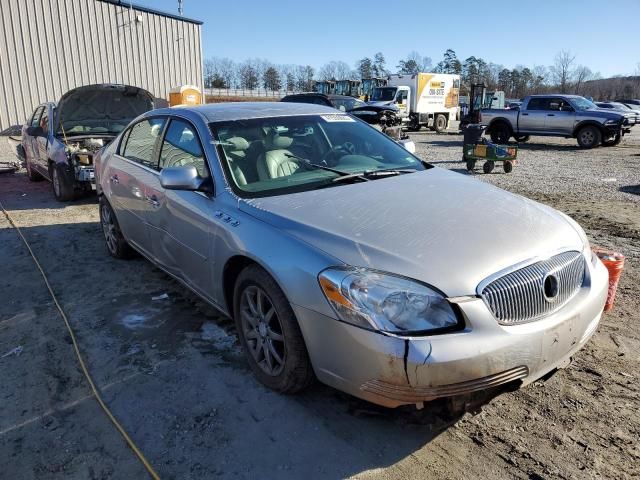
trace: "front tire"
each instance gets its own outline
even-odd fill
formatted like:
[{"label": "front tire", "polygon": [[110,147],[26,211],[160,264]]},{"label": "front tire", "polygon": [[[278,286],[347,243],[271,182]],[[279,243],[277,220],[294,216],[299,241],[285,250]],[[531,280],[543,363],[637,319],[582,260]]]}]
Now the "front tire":
[{"label": "front tire", "polygon": [[582,148],[586,149],[590,149],[598,146],[601,144],[602,136],[601,131],[596,127],[592,125],[587,125],[579,130],[577,134],[577,139],[578,145]]},{"label": "front tire", "polygon": [[491,127],[490,134],[491,139],[493,143],[500,144],[507,143],[510,138],[512,133],[510,128],[507,124],[503,122],[499,122]]},{"label": "front tire", "polygon": [[73,182],[69,177],[63,165],[53,164],[50,167],[53,192],[56,199],[61,202],[66,202],[75,199],[75,192]]},{"label": "front tire", "polygon": [[436,133],[442,133],[446,130],[447,124],[447,120],[445,116],[441,114],[437,114],[434,120],[434,129]]},{"label": "front tire", "polygon": [[520,135],[522,136],[517,136],[516,135],[515,140],[520,143],[524,143],[528,141],[530,138],[530,136],[528,135]]},{"label": "front tire", "polygon": [[123,236],[116,218],[114,211],[104,196],[101,196],[99,200],[99,209],[100,221],[109,254],[115,258],[122,259],[127,259],[132,257],[134,252]]},{"label": "front tire", "polygon": [[294,393],[302,390],[311,384],[315,378],[304,341],[298,323],[291,306],[279,286],[265,270],[256,265],[251,265],[243,270],[237,279],[234,291],[234,316],[239,339],[253,372],[261,383],[274,390],[283,393]]}]

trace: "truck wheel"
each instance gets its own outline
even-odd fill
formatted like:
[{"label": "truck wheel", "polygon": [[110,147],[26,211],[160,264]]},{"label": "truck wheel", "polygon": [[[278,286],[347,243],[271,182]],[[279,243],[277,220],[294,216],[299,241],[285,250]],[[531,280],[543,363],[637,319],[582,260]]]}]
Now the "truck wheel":
[{"label": "truck wheel", "polygon": [[513,164],[511,161],[505,160],[503,163],[503,168],[505,173],[511,173],[511,172],[513,169]]},{"label": "truck wheel", "polygon": [[51,172],[52,185],[55,198],[59,201],[64,202],[72,200],[75,198],[75,194],[73,181],[62,165],[53,164],[50,166]]},{"label": "truck wheel", "polygon": [[489,174],[490,173],[494,170],[495,164],[495,162],[490,160],[488,161],[486,161],[483,165],[483,171],[485,174]]},{"label": "truck wheel", "polygon": [[619,145],[622,139],[622,135],[618,132],[613,139],[606,140],[602,142],[602,145],[606,147]]},{"label": "truck wheel", "polygon": [[490,136],[493,143],[502,144],[507,143],[511,135],[511,129],[507,124],[503,122],[499,122],[492,126],[490,132]]},{"label": "truck wheel", "polygon": [[600,130],[596,127],[592,125],[587,125],[579,130],[577,134],[577,141],[580,147],[586,149],[590,149],[598,146],[601,144],[602,136]]},{"label": "truck wheel", "polygon": [[447,120],[445,116],[441,114],[437,114],[434,120],[434,129],[437,133],[441,133],[445,131],[447,126]]},{"label": "truck wheel", "polygon": [[528,135],[522,135],[520,136],[516,136],[515,138],[517,142],[523,143],[527,142],[530,138],[530,136]]}]

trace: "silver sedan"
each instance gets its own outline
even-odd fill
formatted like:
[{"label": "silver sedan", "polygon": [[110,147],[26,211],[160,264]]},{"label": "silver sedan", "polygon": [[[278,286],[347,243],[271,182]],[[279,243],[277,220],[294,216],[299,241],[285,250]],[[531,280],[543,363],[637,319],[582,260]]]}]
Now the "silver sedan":
[{"label": "silver sedan", "polygon": [[358,397],[392,408],[499,386],[520,387],[564,366],[597,329],[607,294],[607,270],[592,252],[582,228],[558,211],[460,174],[433,167],[363,122],[324,106],[286,103],[247,103],[155,110],[138,117],[95,158],[102,227],[110,254],[123,259],[135,250],[236,321],[238,336],[253,372],[262,383],[280,392],[297,392],[316,379]]}]

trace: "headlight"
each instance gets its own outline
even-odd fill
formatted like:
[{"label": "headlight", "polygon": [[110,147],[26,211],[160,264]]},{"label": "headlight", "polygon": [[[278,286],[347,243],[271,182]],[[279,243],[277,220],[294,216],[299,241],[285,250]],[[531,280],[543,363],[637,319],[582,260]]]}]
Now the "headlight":
[{"label": "headlight", "polygon": [[378,330],[391,333],[423,333],[454,327],[458,324],[458,320],[451,306],[441,294],[419,283],[401,277],[363,269],[347,268],[331,268],[319,273],[319,283],[327,299],[341,320],[364,328]]},{"label": "headlight", "polygon": [[612,119],[605,121],[605,124],[610,125],[616,124],[621,122],[619,121],[621,120]]}]

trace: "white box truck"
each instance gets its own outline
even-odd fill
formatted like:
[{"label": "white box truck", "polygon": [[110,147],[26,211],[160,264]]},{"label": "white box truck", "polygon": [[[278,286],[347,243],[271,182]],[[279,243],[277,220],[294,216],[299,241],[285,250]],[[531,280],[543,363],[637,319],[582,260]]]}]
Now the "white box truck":
[{"label": "white box truck", "polygon": [[387,104],[393,104],[397,106],[404,124],[411,130],[419,130],[423,125],[437,132],[441,132],[448,129],[452,120],[457,120],[459,115],[459,103],[460,75],[454,74],[428,73],[418,73],[411,75],[395,74],[388,77],[387,85],[374,88],[370,103],[382,105]]}]

